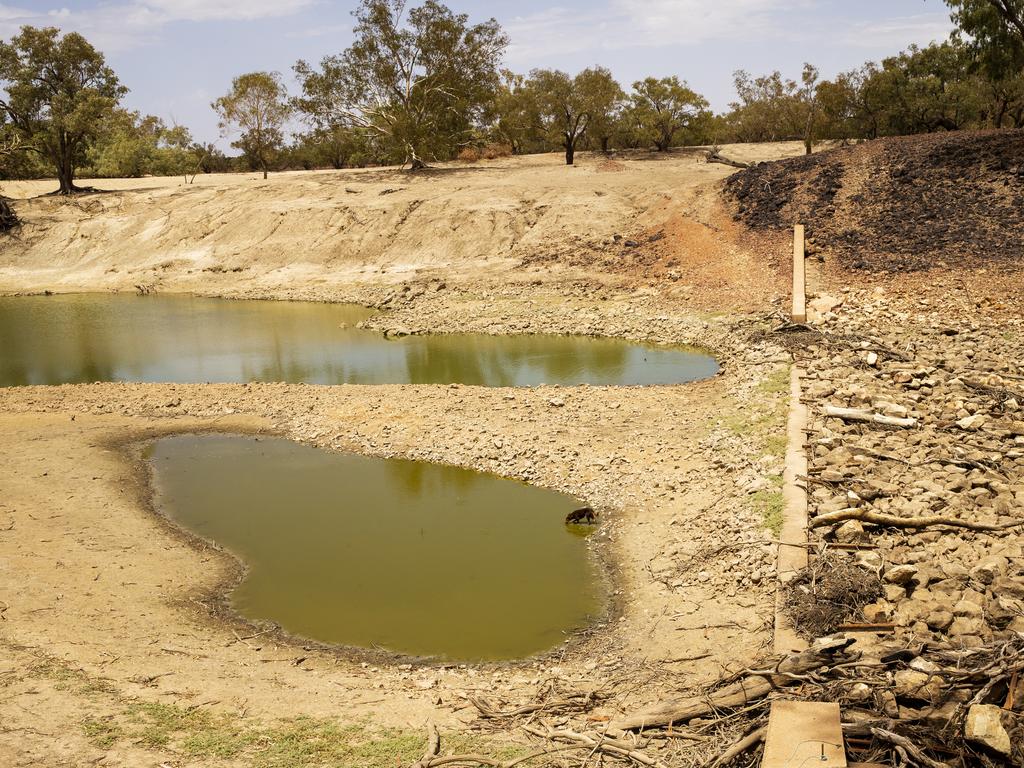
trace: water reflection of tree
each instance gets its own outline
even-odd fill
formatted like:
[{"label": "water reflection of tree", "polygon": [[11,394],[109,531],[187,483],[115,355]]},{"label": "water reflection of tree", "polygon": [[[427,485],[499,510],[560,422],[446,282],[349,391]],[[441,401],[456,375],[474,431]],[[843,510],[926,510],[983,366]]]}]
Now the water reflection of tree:
[{"label": "water reflection of tree", "polygon": [[97,329],[109,324],[113,308],[96,301],[77,297],[33,297],[12,297],[0,301],[0,347],[3,351],[0,380],[3,385],[77,383],[113,380],[116,376],[115,351],[110,339]]},{"label": "water reflection of tree", "polygon": [[505,336],[458,335],[454,336],[417,337],[405,340],[405,360],[408,379],[411,383],[442,383],[457,382],[472,385],[501,386],[531,385],[542,383],[558,384],[599,383],[621,383],[626,375],[631,346],[616,341],[550,336]]},{"label": "water reflection of tree", "polygon": [[426,498],[428,494],[432,496],[442,496],[444,492],[453,488],[462,491],[466,491],[478,483],[484,476],[470,470],[411,460],[393,459],[384,461],[383,465],[394,486],[400,487],[409,497],[419,500]]}]

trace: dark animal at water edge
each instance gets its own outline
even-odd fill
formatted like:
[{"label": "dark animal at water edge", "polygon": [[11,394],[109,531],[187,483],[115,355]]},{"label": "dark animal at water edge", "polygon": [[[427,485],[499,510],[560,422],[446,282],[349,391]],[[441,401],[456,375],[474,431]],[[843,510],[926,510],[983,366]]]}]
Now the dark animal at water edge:
[{"label": "dark animal at water edge", "polygon": [[571,512],[567,515],[565,520],[567,524],[596,524],[597,515],[591,507],[584,507]]}]

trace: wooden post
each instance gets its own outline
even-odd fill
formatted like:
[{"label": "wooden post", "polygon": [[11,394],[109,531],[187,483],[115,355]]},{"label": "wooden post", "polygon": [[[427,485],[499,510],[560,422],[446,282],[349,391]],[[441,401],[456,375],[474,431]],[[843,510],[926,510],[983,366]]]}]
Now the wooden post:
[{"label": "wooden post", "polygon": [[796,323],[805,323],[807,319],[806,308],[805,248],[804,241],[804,225],[796,224],[794,228],[793,258],[792,321]]}]

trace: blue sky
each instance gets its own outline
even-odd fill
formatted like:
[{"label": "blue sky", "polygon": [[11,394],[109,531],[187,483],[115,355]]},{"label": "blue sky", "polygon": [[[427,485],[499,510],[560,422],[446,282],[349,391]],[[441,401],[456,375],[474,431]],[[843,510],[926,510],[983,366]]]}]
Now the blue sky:
[{"label": "blue sky", "polygon": [[[568,0],[550,4],[529,0],[449,0],[448,6],[477,20],[495,16],[512,38],[505,64],[519,72],[542,66],[574,71],[597,63],[609,67],[624,86],[645,76],[679,75],[710,100],[715,109],[724,109],[732,98],[731,72],[741,68],[756,74],[778,69],[795,79],[804,61],[815,63],[826,77],[901,50],[911,43],[924,44],[947,37],[951,28],[947,6],[940,0]],[[210,102],[228,89],[232,76],[257,69],[281,71],[290,80],[291,66],[299,57],[312,61],[344,49],[351,40],[351,13],[355,0],[15,0],[0,2],[0,34],[6,39],[25,23],[80,31],[104,53],[130,91],[125,105],[189,126],[196,137],[228,146],[219,136]]]}]

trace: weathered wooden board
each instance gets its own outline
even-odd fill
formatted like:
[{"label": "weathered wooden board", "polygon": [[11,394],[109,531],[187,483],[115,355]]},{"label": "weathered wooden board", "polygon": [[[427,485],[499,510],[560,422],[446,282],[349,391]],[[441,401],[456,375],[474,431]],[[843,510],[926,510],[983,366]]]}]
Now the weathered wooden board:
[{"label": "weathered wooden board", "polygon": [[839,703],[822,702],[776,701],[772,703],[761,768],[793,768],[797,766],[814,766],[818,768],[848,768],[842,734]]}]

